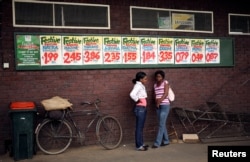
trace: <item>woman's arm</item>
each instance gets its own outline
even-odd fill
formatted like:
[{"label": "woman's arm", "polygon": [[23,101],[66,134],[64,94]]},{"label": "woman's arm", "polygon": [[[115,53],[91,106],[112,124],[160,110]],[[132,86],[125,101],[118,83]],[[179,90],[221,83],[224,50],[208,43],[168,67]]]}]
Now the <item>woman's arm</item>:
[{"label": "woman's arm", "polygon": [[166,83],[166,81],[164,81],[164,93],[160,100],[161,103],[165,98],[166,100],[166,98],[168,95],[169,88],[169,84]]},{"label": "woman's arm", "polygon": [[137,95],[140,87],[136,85],[135,84],[131,92],[130,91],[130,95],[131,99],[135,101],[136,103],[139,99],[139,96]]}]

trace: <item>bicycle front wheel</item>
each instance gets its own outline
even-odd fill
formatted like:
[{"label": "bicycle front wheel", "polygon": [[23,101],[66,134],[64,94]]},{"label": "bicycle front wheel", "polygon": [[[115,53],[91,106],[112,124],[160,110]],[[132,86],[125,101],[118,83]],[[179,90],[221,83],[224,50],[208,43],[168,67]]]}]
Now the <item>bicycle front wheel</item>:
[{"label": "bicycle front wheel", "polygon": [[68,148],[71,143],[72,139],[72,130],[70,126],[66,121],[62,120],[45,120],[45,121],[41,123],[36,132],[36,140],[38,148],[42,151],[47,154],[53,155],[58,154],[63,152]]},{"label": "bicycle front wheel", "polygon": [[99,143],[105,148],[111,150],[109,149],[114,149],[118,147],[120,144],[122,140],[123,135],[122,128],[119,122],[115,117],[109,116],[105,116],[100,119],[99,120],[96,127],[96,132]]}]

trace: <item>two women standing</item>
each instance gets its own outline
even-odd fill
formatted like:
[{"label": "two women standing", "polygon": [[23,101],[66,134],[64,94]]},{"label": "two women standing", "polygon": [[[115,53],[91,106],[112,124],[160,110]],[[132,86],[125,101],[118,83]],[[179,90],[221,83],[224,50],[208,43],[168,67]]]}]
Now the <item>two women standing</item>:
[{"label": "two women standing", "polygon": [[[154,87],[156,107],[156,111],[158,120],[158,131],[156,139],[152,147],[153,148],[157,148],[161,146],[164,146],[169,144],[169,140],[167,131],[166,126],[166,122],[169,112],[170,107],[170,103],[167,97],[168,95],[168,90],[169,86],[167,81],[163,78],[165,78],[165,74],[164,72],[160,70],[155,72],[155,77],[156,83],[155,81]],[[134,87],[130,93],[130,97],[135,101],[134,113],[136,117],[135,139],[135,143],[137,151],[145,151],[148,149],[148,145],[144,144],[143,134],[143,130],[147,113],[147,108],[146,110],[147,102],[147,92],[145,86],[145,85],[147,81],[147,77],[146,73],[142,72],[138,72],[135,77],[136,78],[131,81],[134,83]]]}]

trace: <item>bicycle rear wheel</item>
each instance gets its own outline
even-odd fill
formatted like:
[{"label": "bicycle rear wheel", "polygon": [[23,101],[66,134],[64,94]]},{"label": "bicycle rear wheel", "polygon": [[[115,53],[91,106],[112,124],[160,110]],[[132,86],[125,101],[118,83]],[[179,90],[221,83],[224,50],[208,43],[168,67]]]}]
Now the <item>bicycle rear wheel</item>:
[{"label": "bicycle rear wheel", "polygon": [[47,154],[52,154],[50,155],[58,154],[63,152],[68,148],[71,143],[72,139],[72,130],[70,126],[66,121],[62,120],[45,120],[45,121],[41,123],[36,132],[36,140],[38,148],[42,151]]},{"label": "bicycle rear wheel", "polygon": [[120,144],[122,140],[123,135],[122,128],[119,122],[115,117],[109,116],[105,116],[100,119],[99,120],[96,127],[96,132],[97,138],[100,144],[105,148],[110,150],[113,149],[117,148]]}]

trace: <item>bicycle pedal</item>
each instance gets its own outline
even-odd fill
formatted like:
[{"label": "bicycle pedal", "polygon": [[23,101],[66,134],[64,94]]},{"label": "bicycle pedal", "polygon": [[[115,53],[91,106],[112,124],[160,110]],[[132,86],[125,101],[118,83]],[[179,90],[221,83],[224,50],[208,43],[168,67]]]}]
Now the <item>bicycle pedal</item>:
[{"label": "bicycle pedal", "polygon": [[79,144],[83,145],[85,140],[85,135],[84,137],[81,133],[80,136],[78,136],[77,140]]}]

